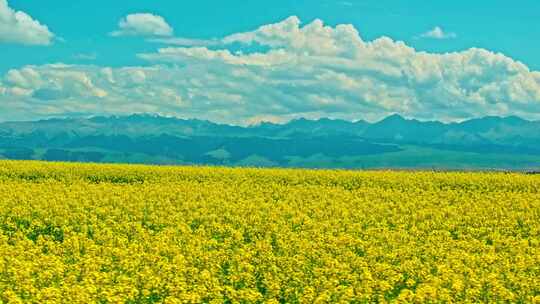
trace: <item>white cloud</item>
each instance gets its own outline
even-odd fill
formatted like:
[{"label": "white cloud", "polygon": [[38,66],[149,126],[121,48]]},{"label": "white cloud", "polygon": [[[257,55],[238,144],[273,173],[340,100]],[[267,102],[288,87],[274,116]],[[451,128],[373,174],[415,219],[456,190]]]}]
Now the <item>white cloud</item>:
[{"label": "white cloud", "polygon": [[30,45],[50,45],[54,37],[54,34],[50,32],[47,26],[40,23],[24,12],[20,11],[16,11],[9,7],[7,0],[0,0],[0,43],[12,43]]},{"label": "white cloud", "polygon": [[293,54],[289,54],[283,50],[270,51],[266,53],[256,53],[245,55],[239,55],[231,53],[229,50],[211,50],[205,47],[177,48],[171,47],[167,48],[158,49],[158,53],[146,54],[139,54],[140,58],[150,61],[176,63],[199,62],[200,60],[207,61],[213,61],[219,63],[226,63],[232,65],[247,65],[270,66],[278,64],[285,64],[297,57]]},{"label": "white cloud", "polygon": [[[227,36],[221,43],[259,44],[266,47],[250,53],[234,52],[225,47],[169,47],[138,56],[149,62],[151,66],[116,68],[87,65],[68,66],[64,65],[30,66],[8,72],[3,79],[4,97],[0,97],[0,119],[13,116],[13,108],[2,109],[8,100],[26,106],[19,116],[41,117],[53,113],[119,114],[137,112],[150,112],[183,117],[193,117],[228,123],[248,123],[271,117],[275,121],[282,121],[297,117],[325,117],[374,120],[395,112],[419,119],[455,120],[486,115],[518,115],[526,118],[540,119],[540,73],[533,71],[523,64],[508,57],[482,49],[470,49],[465,51],[443,54],[419,52],[404,43],[385,37],[372,41],[364,41],[355,28],[349,25],[325,26],[319,19],[303,26],[297,18],[292,17],[280,23],[262,27],[254,31]],[[19,95],[9,93],[17,87]]]},{"label": "white cloud", "polygon": [[58,64],[53,65],[37,66],[28,66],[19,70],[12,70],[8,71],[5,77],[5,83],[13,88],[24,89],[26,93],[38,99],[55,100],[84,97],[97,97],[101,98],[107,96],[107,92],[94,85],[94,81],[86,72],[77,70],[75,66]]},{"label": "white cloud", "polygon": [[334,56],[353,56],[361,47],[363,43],[357,30],[351,25],[339,25],[334,28],[325,25],[321,20],[317,19],[301,28],[300,18],[292,16],[279,23],[266,25],[261,27],[255,31],[234,34],[224,38],[223,43],[228,44],[235,43],[254,44],[254,43],[273,48],[283,48],[291,52],[309,55]]},{"label": "white cloud", "polygon": [[146,13],[129,14],[118,22],[118,30],[111,32],[111,36],[145,36],[154,37],[173,36],[173,28],[167,23],[163,17],[157,15]]},{"label": "white cloud", "polygon": [[452,32],[445,32],[441,27],[437,26],[431,30],[422,34],[421,37],[425,38],[438,39],[449,39],[456,38],[457,36],[458,35]]}]

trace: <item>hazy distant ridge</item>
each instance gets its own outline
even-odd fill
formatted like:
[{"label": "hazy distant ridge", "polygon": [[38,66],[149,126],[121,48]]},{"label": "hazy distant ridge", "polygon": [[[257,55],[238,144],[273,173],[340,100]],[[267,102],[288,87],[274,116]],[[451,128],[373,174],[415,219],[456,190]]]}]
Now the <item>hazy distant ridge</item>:
[{"label": "hazy distant ridge", "polygon": [[[532,168],[540,163],[540,122],[524,120],[518,117],[486,117],[457,123],[425,122],[407,119],[395,114],[375,123],[325,119],[315,120],[297,119],[284,124],[263,123],[247,127],[234,126],[193,119],[188,120],[150,115],[122,116],[43,120],[31,122],[9,122],[0,124],[0,154],[6,158],[87,161],[119,161],[151,163],[184,163],[240,165],[329,167],[415,167],[438,166],[452,168]],[[493,164],[479,164],[475,156],[487,155],[486,161],[493,157]],[[414,162],[415,152],[419,160]]]}]

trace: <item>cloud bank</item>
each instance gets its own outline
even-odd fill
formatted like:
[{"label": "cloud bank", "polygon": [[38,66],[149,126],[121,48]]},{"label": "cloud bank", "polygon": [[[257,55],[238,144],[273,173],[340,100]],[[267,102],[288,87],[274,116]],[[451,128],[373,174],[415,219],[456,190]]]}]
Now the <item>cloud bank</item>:
[{"label": "cloud bank", "polygon": [[[140,58],[148,62],[150,66],[115,68],[86,65],[53,65],[31,66],[9,71],[0,83],[0,119],[21,119],[73,113],[104,114],[119,114],[147,112],[184,117],[192,117],[237,124],[253,123],[262,120],[283,121],[299,117],[329,117],[353,120],[362,119],[375,120],[393,113],[421,119],[457,120],[486,115],[517,115],[531,119],[540,119],[540,73],[529,70],[527,66],[504,55],[476,48],[454,53],[438,54],[417,51],[404,43],[384,37],[371,41],[364,41],[356,28],[351,25],[326,26],[320,19],[303,25],[297,17],[291,17],[281,22],[263,26],[253,31],[233,34],[223,38],[214,47],[163,47],[154,52],[139,54]],[[231,51],[230,44],[248,46],[251,52]]]},{"label": "cloud bank", "polygon": [[40,23],[24,12],[20,11],[16,11],[9,7],[7,0],[0,0],[0,43],[9,43],[29,45],[50,45],[54,37],[54,34],[50,32],[47,26]]},{"label": "cloud bank", "polygon": [[129,14],[118,22],[118,30],[111,32],[110,35],[115,37],[122,36],[152,36],[156,37],[171,36],[173,35],[173,28],[167,23],[163,17],[157,15],[146,13]]}]

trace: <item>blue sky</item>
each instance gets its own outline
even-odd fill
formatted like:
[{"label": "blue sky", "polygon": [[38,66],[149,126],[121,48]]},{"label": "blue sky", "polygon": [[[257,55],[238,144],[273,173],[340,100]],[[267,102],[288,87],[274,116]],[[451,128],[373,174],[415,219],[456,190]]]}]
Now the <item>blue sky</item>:
[{"label": "blue sky", "polygon": [[[131,111],[200,118],[236,123],[248,123],[263,120],[281,121],[301,116],[314,118],[325,116],[349,119],[376,119],[394,112],[421,119],[457,120],[486,114],[517,115],[539,118],[540,70],[540,2],[532,0],[511,1],[410,1],[364,0],[330,1],[322,0],[232,1],[113,1],[7,0],[7,11],[22,12],[40,25],[33,28],[36,35],[16,38],[33,29],[0,18],[0,50],[0,101],[7,100],[1,107],[0,119],[32,119],[63,115],[120,114]],[[317,41],[318,34],[303,33],[289,39],[287,43],[275,43],[278,36],[288,34],[280,30],[266,36],[255,33],[260,26],[282,23],[293,16],[299,20],[298,30],[319,18],[328,29],[336,30],[330,40],[315,42],[334,44],[348,49],[334,52],[319,52],[305,43],[306,52],[300,52],[294,39]],[[348,47],[355,36],[340,36],[336,28],[351,23],[362,43],[354,45],[357,55],[351,56]],[[143,22],[155,22],[159,17],[172,32],[145,32]],[[333,77],[341,81],[318,92],[320,77]],[[264,75],[259,84],[239,76],[231,77],[231,73]],[[252,32],[230,43],[214,43],[233,34]],[[392,60],[391,67],[403,70],[399,78],[381,64]],[[245,54],[260,53],[263,57],[258,61],[236,54],[239,49]],[[196,39],[201,43],[173,43],[175,38]],[[133,14],[147,14],[132,24],[125,18]],[[432,57],[448,52],[460,53],[460,58]],[[135,92],[144,88],[160,88],[148,96]],[[111,83],[99,83],[105,75],[114,75]],[[379,40],[370,50],[363,53],[364,46]],[[274,64],[275,55],[289,58]],[[476,64],[481,71],[465,71]],[[84,94],[76,90],[90,90],[96,94]],[[391,42],[384,44],[380,37],[388,37]],[[421,65],[426,60],[434,60],[432,65]],[[439,77],[430,82],[420,77],[432,77]],[[205,79],[210,89],[203,94]],[[186,77],[183,81],[171,81],[179,76]],[[246,83],[245,89],[233,86]],[[291,80],[284,79],[283,74],[291,75]],[[359,68],[347,69],[352,63]],[[233,57],[222,55],[227,50]],[[126,28],[119,26],[124,19]],[[171,52],[165,55],[159,49]],[[383,77],[373,75],[388,73]],[[434,64],[439,70],[431,70]]]}]

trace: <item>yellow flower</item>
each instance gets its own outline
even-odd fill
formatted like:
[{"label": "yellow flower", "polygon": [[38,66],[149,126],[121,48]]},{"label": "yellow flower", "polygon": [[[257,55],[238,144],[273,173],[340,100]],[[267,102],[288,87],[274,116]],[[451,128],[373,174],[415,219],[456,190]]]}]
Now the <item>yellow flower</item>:
[{"label": "yellow flower", "polygon": [[539,236],[540,176],[500,173],[368,172],[329,170],[244,169],[199,167],[164,167],[0,161],[0,303],[136,303],[140,302],[179,303],[246,303],[455,302],[540,302]]}]

